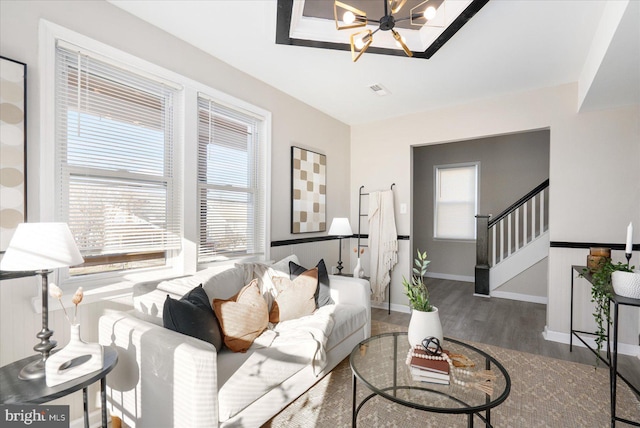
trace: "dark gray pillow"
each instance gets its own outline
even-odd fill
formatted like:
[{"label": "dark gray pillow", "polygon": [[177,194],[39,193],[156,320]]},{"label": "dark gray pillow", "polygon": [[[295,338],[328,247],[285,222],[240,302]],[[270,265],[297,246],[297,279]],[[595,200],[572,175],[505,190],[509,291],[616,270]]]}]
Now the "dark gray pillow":
[{"label": "dark gray pillow", "polygon": [[[316,307],[319,308],[326,305],[334,303],[330,295],[330,286],[329,277],[324,260],[322,258],[316,266],[318,269],[318,286],[316,289],[315,295]],[[289,262],[290,278],[292,280],[308,270],[307,269],[291,261]]]},{"label": "dark gray pillow", "polygon": [[194,337],[213,344],[217,351],[220,351],[222,347],[222,336],[220,327],[207,295],[201,284],[189,292],[179,300],[172,299],[168,294],[165,301],[163,311],[163,323],[164,327],[177,332]]}]

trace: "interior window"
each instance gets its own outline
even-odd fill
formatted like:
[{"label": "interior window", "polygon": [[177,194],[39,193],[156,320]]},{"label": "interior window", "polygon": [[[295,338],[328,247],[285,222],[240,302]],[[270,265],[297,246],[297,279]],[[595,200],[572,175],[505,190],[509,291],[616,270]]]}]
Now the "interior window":
[{"label": "interior window", "polygon": [[476,236],[476,223],[475,216],[477,212],[478,176],[479,163],[472,164],[435,166],[435,188],[434,237],[440,239],[474,240]]}]

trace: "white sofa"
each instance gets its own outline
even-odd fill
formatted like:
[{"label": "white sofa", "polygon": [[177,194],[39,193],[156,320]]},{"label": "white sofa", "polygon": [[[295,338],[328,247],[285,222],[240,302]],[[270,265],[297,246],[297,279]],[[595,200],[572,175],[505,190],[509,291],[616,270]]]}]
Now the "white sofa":
[{"label": "white sofa", "polygon": [[[234,353],[225,347],[219,352],[209,343],[162,327],[162,310],[167,294],[179,298],[201,283],[210,300],[214,298],[229,299],[245,285],[247,272],[240,266],[221,271],[208,269],[191,276],[155,284],[139,284],[134,287],[134,310],[127,312],[114,312],[103,315],[99,323],[99,340],[101,344],[115,346],[119,355],[117,367],[107,376],[107,400],[110,413],[120,418],[127,426],[160,428],[169,427],[259,427],[307,390],[345,358],[359,342],[370,336],[370,285],[366,280],[330,275],[330,294],[335,304],[324,306],[307,318],[284,322],[302,330],[322,318],[331,320],[325,345],[324,364],[318,364],[315,358],[294,354],[291,341],[282,340],[287,333],[278,331],[278,325],[272,326],[258,337],[247,353]],[[278,267],[282,269],[289,259],[285,259]]]}]

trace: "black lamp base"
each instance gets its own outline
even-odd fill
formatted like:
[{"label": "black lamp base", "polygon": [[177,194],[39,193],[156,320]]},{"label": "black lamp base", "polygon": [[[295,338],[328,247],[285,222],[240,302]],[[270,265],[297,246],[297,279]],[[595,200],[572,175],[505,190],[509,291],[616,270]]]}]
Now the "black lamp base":
[{"label": "black lamp base", "polygon": [[53,270],[42,270],[35,273],[41,275],[42,323],[42,327],[41,331],[37,333],[36,337],[41,341],[32,348],[37,352],[40,353],[42,357],[24,367],[19,374],[19,379],[24,380],[37,379],[45,376],[45,363],[51,352],[55,348],[58,342],[49,339],[53,335],[53,331],[48,328],[48,276]]},{"label": "black lamp base", "polygon": [[339,259],[337,265],[338,275],[341,275],[341,272],[343,268],[343,263],[341,259],[342,241],[342,236],[340,236],[339,239]]}]

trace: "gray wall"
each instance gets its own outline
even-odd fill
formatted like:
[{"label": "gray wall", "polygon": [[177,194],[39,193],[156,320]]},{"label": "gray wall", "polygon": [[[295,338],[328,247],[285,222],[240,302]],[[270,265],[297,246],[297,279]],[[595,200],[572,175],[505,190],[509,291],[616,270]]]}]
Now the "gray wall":
[{"label": "gray wall", "polygon": [[498,214],[549,177],[549,152],[550,130],[541,130],[529,132],[417,147],[413,148],[413,223],[412,227],[413,241],[412,255],[417,249],[426,250],[431,261],[430,268],[431,274],[473,279],[475,262],[475,241],[434,240],[433,235],[434,187],[434,165],[440,165],[473,162],[480,162],[479,214]]}]

